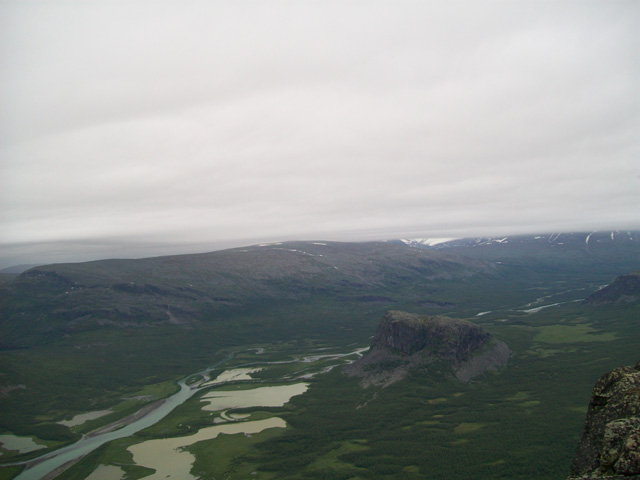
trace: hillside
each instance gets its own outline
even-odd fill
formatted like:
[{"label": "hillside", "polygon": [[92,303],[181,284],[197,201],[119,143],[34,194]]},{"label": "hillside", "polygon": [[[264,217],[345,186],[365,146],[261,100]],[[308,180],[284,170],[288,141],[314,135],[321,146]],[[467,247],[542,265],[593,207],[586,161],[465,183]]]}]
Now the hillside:
[{"label": "hillside", "polygon": [[640,231],[593,231],[591,232],[562,232],[528,235],[511,235],[496,237],[452,238],[434,239],[426,238],[404,239],[398,241],[410,246],[438,250],[474,248],[479,250],[491,248],[510,247],[510,249],[524,247],[531,253],[544,249],[566,250],[582,250],[596,254],[604,252],[612,247],[621,248],[637,246],[640,242]]},{"label": "hillside", "polygon": [[[336,302],[367,306],[400,306],[405,302],[425,313],[455,312],[468,315],[482,303],[482,310],[492,310],[517,293],[524,301],[532,298],[525,293],[531,288],[551,288],[553,292],[563,292],[561,281],[591,291],[614,276],[640,266],[640,234],[629,232],[619,234],[603,232],[506,237],[498,239],[464,239],[437,243],[421,241],[354,243],[326,242],[294,242],[253,246],[200,254],[158,257],[132,260],[104,260],[91,262],[38,266],[0,284],[0,348],[14,348],[50,342],[62,335],[107,328],[129,328],[168,325],[191,328],[240,312],[287,303]],[[485,280],[490,278],[497,288],[490,288]]]},{"label": "hillside", "polygon": [[584,303],[588,305],[600,305],[619,302],[628,303],[634,302],[640,299],[640,272],[633,273],[619,276],[610,284],[595,292],[585,299]]},{"label": "hillside", "polygon": [[[223,361],[226,368],[251,369],[258,361],[269,368],[255,374],[255,382],[287,383],[299,377],[310,384],[309,392],[294,398],[281,414],[289,427],[281,434],[273,432],[252,440],[213,440],[193,450],[204,472],[214,463],[215,452],[237,447],[238,465],[249,462],[229,478],[245,478],[258,468],[257,478],[403,478],[531,478],[554,480],[565,478],[575,449],[589,391],[602,372],[637,359],[637,303],[609,303],[595,309],[581,301],[615,277],[640,268],[640,248],[633,242],[605,241],[588,253],[577,234],[574,247],[504,241],[484,246],[426,249],[388,242],[358,243],[306,242],[260,245],[204,254],[38,266],[0,284],[0,434],[28,436],[55,449],[99,427],[118,421],[175,391],[175,380]],[[168,421],[181,436],[212,424],[196,398]],[[115,446],[92,453],[66,480],[85,478],[97,466],[131,461]],[[354,364],[366,375],[351,378],[324,360],[329,353],[353,355],[371,343],[371,352]],[[73,429],[59,423],[89,412],[112,412]],[[38,455],[0,448],[4,461]],[[163,425],[154,432],[165,437]],[[143,478],[143,471],[129,478]]]},{"label": "hillside", "polygon": [[[390,298],[376,296],[377,291],[398,288],[408,291],[406,285],[425,286],[440,281],[460,280],[480,274],[491,274],[497,266],[485,262],[437,252],[422,251],[384,243],[345,244],[341,243],[293,242],[284,244],[258,246],[201,254],[150,258],[135,260],[108,260],[71,264],[60,264],[36,267],[21,274],[0,291],[5,305],[0,322],[3,334],[2,343],[5,348],[27,345],[50,340],[52,333],[58,332],[66,334],[108,327],[147,327],[155,325],[176,325],[188,328],[210,321],[223,312],[245,308],[264,302],[299,302],[321,297],[339,298],[346,301],[361,302],[394,301]],[[20,327],[29,324],[28,331]]]},{"label": "hillside", "polygon": [[[9,394],[0,396],[0,428],[12,431],[32,431],[33,423],[45,408],[56,418],[69,409],[82,408],[89,400],[106,406],[122,395],[122,389],[134,392],[148,384],[173,379],[221,360],[229,348],[252,344],[321,342],[327,345],[346,345],[367,337],[380,313],[395,304],[416,306],[438,302],[444,292],[453,290],[446,285],[484,284],[487,277],[500,279],[499,267],[486,262],[384,243],[291,242],[199,254],[128,260],[113,260],[41,266],[26,271],[8,283],[0,285],[0,352],[3,368],[0,384]],[[43,437],[68,438],[68,434],[46,424]]]},{"label": "hillside", "polygon": [[470,257],[544,271],[565,269],[573,272],[609,271],[613,276],[629,270],[629,266],[640,264],[640,231],[597,231],[595,232],[563,232],[528,235],[510,235],[499,237],[483,237],[452,239],[405,239],[395,241],[415,248],[426,249],[432,251],[451,252]]},{"label": "hillside", "polygon": [[509,348],[502,342],[495,339],[480,327],[468,321],[440,316],[424,316],[398,311],[390,311],[383,318],[375,333],[369,352],[344,369],[350,376],[364,377],[364,384],[382,385],[387,386],[405,377],[409,370],[414,368],[440,371],[444,374],[454,375],[458,380],[465,382],[506,364],[510,354]]}]

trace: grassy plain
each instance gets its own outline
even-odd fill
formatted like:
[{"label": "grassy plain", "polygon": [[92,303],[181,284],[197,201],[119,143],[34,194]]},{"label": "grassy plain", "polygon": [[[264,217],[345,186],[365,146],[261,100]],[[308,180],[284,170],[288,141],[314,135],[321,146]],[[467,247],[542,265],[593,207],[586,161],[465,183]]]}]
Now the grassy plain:
[{"label": "grassy plain", "polygon": [[[280,478],[422,478],[493,479],[508,478],[565,479],[580,435],[591,388],[599,376],[615,366],[637,362],[639,352],[638,308],[627,306],[595,308],[570,305],[556,309],[553,316],[562,322],[569,322],[577,316],[587,317],[593,326],[615,332],[616,338],[597,338],[585,344],[582,330],[575,330],[577,337],[572,338],[563,330],[565,343],[556,342],[557,352],[552,357],[531,353],[530,348],[543,341],[538,336],[549,320],[544,312],[516,318],[517,325],[500,324],[495,326],[494,333],[516,348],[509,366],[501,372],[466,385],[418,372],[403,381],[384,389],[363,388],[355,395],[353,383],[337,372],[319,378],[307,395],[292,399],[296,409],[286,417],[292,426],[281,436],[260,446],[249,458],[262,464],[263,471],[277,471]],[[335,456],[336,445],[357,440],[367,448]],[[326,466],[321,473],[312,466],[319,462]],[[362,409],[362,395],[369,396],[369,402]]]},{"label": "grassy plain", "polygon": [[[632,305],[619,305],[602,308],[569,304],[525,316],[516,313],[505,322],[494,322],[490,316],[482,317],[486,327],[512,347],[513,355],[508,367],[465,385],[440,373],[416,370],[403,380],[386,388],[363,387],[337,369],[309,380],[311,387],[307,393],[294,397],[282,408],[258,408],[240,410],[254,420],[276,415],[287,420],[288,428],[268,430],[254,436],[226,435],[187,447],[196,458],[192,473],[203,479],[225,478],[290,479],[490,479],[522,479],[559,480],[565,478],[580,435],[591,388],[600,375],[613,367],[637,362],[640,333],[637,327],[639,308]],[[59,478],[77,479],[99,464],[128,465],[124,450],[133,440],[184,435],[213,424],[216,414],[203,412],[198,398],[194,397],[158,424],[117,445],[112,445],[97,452]],[[288,375],[306,365],[317,369],[328,362],[319,360],[316,364],[297,363],[267,366],[260,372],[263,378],[239,385],[247,388],[275,381],[278,375]],[[291,345],[285,345],[283,353],[272,347],[268,357],[270,361],[291,359]],[[241,363],[233,361],[227,367],[257,363],[258,354],[245,353]],[[131,467],[129,479],[142,478],[148,471]],[[545,347],[551,338],[555,352],[551,355],[537,349]],[[590,333],[607,330],[612,337],[603,337]],[[494,318],[505,318],[505,312],[495,312]],[[591,330],[575,329],[576,325],[588,325]],[[548,337],[550,331],[562,334]]]}]

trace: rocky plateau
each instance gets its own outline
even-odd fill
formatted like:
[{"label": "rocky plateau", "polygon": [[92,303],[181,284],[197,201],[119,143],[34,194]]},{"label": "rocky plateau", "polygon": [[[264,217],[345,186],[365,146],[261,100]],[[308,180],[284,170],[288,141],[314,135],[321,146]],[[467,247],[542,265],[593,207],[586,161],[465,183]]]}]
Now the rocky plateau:
[{"label": "rocky plateau", "polygon": [[400,311],[390,311],[383,318],[375,333],[369,352],[360,359],[345,368],[345,372],[350,376],[361,377],[363,385],[387,386],[405,377],[411,368],[433,369],[444,370],[462,382],[467,382],[490,370],[494,370],[506,364],[510,355],[510,351],[506,344],[498,340],[478,326],[468,321],[441,316],[423,316]]}]

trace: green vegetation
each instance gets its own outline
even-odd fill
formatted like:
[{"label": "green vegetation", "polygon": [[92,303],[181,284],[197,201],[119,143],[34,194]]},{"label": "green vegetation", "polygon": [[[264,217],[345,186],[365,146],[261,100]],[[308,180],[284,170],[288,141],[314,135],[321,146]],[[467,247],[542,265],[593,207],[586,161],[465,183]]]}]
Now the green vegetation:
[{"label": "green vegetation", "polygon": [[458,434],[462,434],[474,432],[484,427],[486,425],[479,423],[462,423],[455,427],[454,429],[454,433]]},{"label": "green vegetation", "polygon": [[615,334],[610,332],[598,334],[590,325],[551,325],[547,326],[539,327],[539,333],[534,337],[534,341],[557,344],[562,343],[597,342],[611,341],[615,339]]},{"label": "green vegetation", "polygon": [[16,466],[12,467],[4,467],[0,468],[0,480],[9,480],[15,477],[15,476],[21,472],[22,468],[23,467]]},{"label": "green vegetation", "polygon": [[[291,479],[522,479],[557,480],[565,478],[580,435],[591,388],[600,375],[616,366],[638,362],[639,303],[590,307],[575,302],[619,274],[623,259],[576,256],[580,263],[554,254],[541,261],[518,254],[494,270],[482,271],[464,265],[464,274],[452,273],[433,279],[426,270],[395,269],[388,264],[374,270],[375,278],[344,275],[337,279],[323,275],[265,279],[229,287],[218,296],[237,301],[244,289],[263,289],[243,302],[209,303],[185,286],[187,276],[175,277],[166,265],[159,267],[166,291],[152,285],[107,289],[90,265],[77,266],[81,280],[93,286],[92,312],[109,309],[104,318],[126,313],[134,325],[71,327],[63,316],[49,315],[46,292],[34,300],[21,290],[9,299],[0,293],[0,306],[10,311],[14,324],[0,317],[0,326],[12,343],[0,345],[2,386],[25,385],[0,396],[0,432],[37,436],[53,449],[72,442],[79,436],[137,411],[146,404],[176,392],[176,380],[203,370],[234,353],[234,358],[212,372],[212,378],[227,368],[266,367],[252,374],[253,381],[211,388],[230,389],[280,384],[343,361],[323,358],[302,363],[301,356],[351,351],[367,344],[385,312],[391,309],[464,318],[480,325],[508,345],[514,354],[506,367],[465,385],[438,372],[415,369],[404,379],[386,388],[363,387],[337,369],[309,379],[310,389],[281,408],[251,408],[227,412],[251,415],[245,421],[282,417],[289,427],[269,429],[255,435],[223,435],[187,447],[196,458],[192,472],[204,479],[222,478]],[[203,411],[199,393],[157,424],[129,438],[117,440],[94,451],[59,477],[64,480],[86,478],[99,464],[120,466],[130,480],[144,477],[152,471],[136,465],[126,447],[145,440],[189,435],[220,421],[220,413]],[[185,309],[186,324],[177,325],[158,320],[177,295],[194,295],[199,315]],[[134,269],[125,280],[116,261],[102,265],[111,282],[145,282],[145,273]],[[109,409],[113,412],[70,429],[56,423],[80,413]],[[55,278],[49,286],[59,312],[77,307],[58,292]],[[36,328],[33,333],[20,329],[19,312],[27,307]],[[203,289],[210,279],[203,268],[193,273],[193,289]],[[145,321],[143,296],[154,300],[148,325],[135,323]],[[20,455],[2,454],[0,462],[33,458],[42,452]],[[14,477],[17,469],[0,467],[0,479]],[[530,314],[526,310],[557,303],[564,303]],[[493,261],[499,257],[485,250],[483,258]],[[46,335],[41,328],[49,323],[53,329]]]},{"label": "green vegetation", "polygon": [[89,476],[99,465],[115,465],[121,468],[126,474],[128,479],[133,479],[142,478],[152,473],[151,469],[136,465],[133,461],[132,455],[126,448],[136,442],[129,438],[116,440],[97,449],[87,455],[83,460],[61,474],[57,479],[64,480],[83,480]]},{"label": "green vegetation", "polygon": [[[635,363],[640,334],[635,327],[637,308],[630,306],[616,306],[603,310],[572,304],[556,309],[550,319],[544,311],[524,317],[514,314],[509,323],[486,327],[517,349],[507,367],[498,373],[487,375],[466,385],[433,372],[415,370],[405,379],[386,388],[360,387],[338,370],[312,378],[309,392],[295,397],[282,408],[260,408],[237,410],[251,415],[246,422],[276,415],[285,419],[289,425],[285,430],[271,429],[252,436],[226,435],[192,445],[188,449],[196,458],[192,472],[202,478],[313,479],[335,478],[350,479],[437,479],[441,478],[484,479],[536,478],[541,480],[565,479],[580,434],[591,387],[599,376],[613,366]],[[217,413],[202,411],[199,399],[194,397],[156,425],[121,443],[120,451],[133,442],[149,438],[183,436],[214,424]],[[563,322],[566,341],[557,345],[557,352],[551,357],[522,354],[538,343],[539,323]],[[80,463],[61,479],[82,478],[75,473],[100,464],[127,464],[113,445]],[[580,317],[595,331],[606,329],[616,336],[607,342],[574,342],[584,335],[583,329],[571,329]],[[310,364],[299,363],[267,366],[261,371],[269,382],[276,379],[269,369],[287,375],[305,365],[315,368],[327,364],[327,359]],[[258,386],[254,380],[216,389],[252,388]],[[280,359],[290,358],[291,346],[286,345]],[[128,478],[143,478],[140,470]],[[279,357],[272,348],[271,361]],[[227,368],[241,366],[233,360]],[[576,339],[566,336],[576,332]]]},{"label": "green vegetation", "polygon": [[[187,448],[196,458],[192,471],[202,479],[209,479],[224,478],[231,475],[235,478],[252,478],[252,472],[258,471],[259,465],[241,461],[241,456],[254,447],[259,443],[269,440],[281,434],[280,429],[269,429],[249,437],[243,434],[223,435],[211,440],[199,442]],[[260,475],[260,479],[279,478],[273,475]]]}]

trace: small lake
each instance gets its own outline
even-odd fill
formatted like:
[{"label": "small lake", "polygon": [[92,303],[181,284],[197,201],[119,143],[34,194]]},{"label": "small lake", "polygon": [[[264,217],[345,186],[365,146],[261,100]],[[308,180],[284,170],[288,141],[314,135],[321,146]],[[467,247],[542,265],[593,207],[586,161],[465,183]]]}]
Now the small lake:
[{"label": "small lake", "polygon": [[66,420],[58,422],[60,424],[68,427],[72,427],[80,425],[90,420],[96,419],[106,415],[112,412],[112,410],[103,410],[90,412],[76,415],[70,420]]},{"label": "small lake", "polygon": [[168,478],[186,480],[196,479],[190,473],[195,457],[184,448],[201,441],[213,439],[222,434],[255,434],[270,428],[286,428],[286,422],[277,416],[264,420],[233,423],[213,426],[204,428],[192,435],[177,438],[159,439],[151,440],[130,446],[128,450],[132,453],[134,462],[138,465],[156,469],[155,473],[144,478],[150,480],[164,480]]},{"label": "small lake", "polygon": [[[269,428],[286,428],[286,422],[280,418],[276,417],[255,421],[239,421],[249,416],[222,413],[220,416],[225,420],[235,421],[232,423],[221,424],[203,428],[194,434],[177,438],[155,439],[130,446],[128,450],[132,453],[134,462],[138,465],[155,469],[156,473],[144,479],[157,480],[169,478],[176,478],[190,480],[195,478],[190,473],[195,457],[184,448],[198,442],[215,438],[221,434],[254,434]],[[218,411],[236,408],[263,407],[273,407],[282,406],[294,396],[304,393],[308,388],[308,384],[304,383],[297,384],[255,388],[243,390],[214,391],[202,396],[201,401],[208,403],[201,408],[206,411]]]},{"label": "small lake", "polygon": [[296,384],[256,388],[244,390],[219,390],[211,392],[201,397],[201,401],[208,403],[204,407],[203,405],[202,410],[209,411],[217,411],[238,408],[261,407],[278,407],[282,406],[290,400],[293,396],[303,394],[308,388],[308,383],[298,383]]},{"label": "small lake", "polygon": [[125,477],[125,473],[120,467],[109,465],[100,465],[97,469],[92,472],[85,480],[121,480]]},{"label": "small lake", "polygon": [[45,448],[47,446],[36,443],[31,437],[22,437],[10,434],[5,434],[0,436],[0,443],[3,449],[17,451],[21,453],[26,453],[34,451]]},{"label": "small lake", "polygon": [[[308,390],[308,382],[234,390],[215,390],[201,397],[203,411],[222,412],[214,420],[216,424],[202,429],[193,435],[178,438],[149,440],[129,447],[137,463],[157,470],[156,474],[144,478],[177,478],[191,479],[190,469],[194,459],[190,453],[180,450],[184,447],[200,441],[216,438],[219,434],[257,433],[269,428],[286,428],[286,422],[277,417],[253,421],[249,419],[242,421],[247,416],[224,411],[241,408],[282,406],[294,396],[302,394]],[[231,359],[230,354],[226,359],[201,372],[190,375],[178,383],[180,390],[169,398],[158,402],[155,409],[117,430],[84,437],[74,444],[43,455],[27,463],[30,467],[15,478],[19,480],[38,480],[55,469],[84,455],[113,440],[130,436],[160,421],[174,409],[204,388],[231,381],[254,380],[249,375],[265,367],[227,369],[213,380],[206,381],[210,372]],[[302,362],[308,363],[331,358],[339,359],[351,355],[360,355],[365,348],[347,353],[298,357],[294,360],[266,362],[262,365]],[[121,471],[112,466],[97,467],[89,478],[93,480],[111,480],[120,475]],[[109,411],[97,411],[79,415],[67,421],[77,425],[100,416]],[[205,381],[201,384],[187,385],[187,380],[195,375],[204,377]],[[314,374],[326,371],[334,367],[327,367]],[[11,447],[4,447],[15,449],[15,444]]]},{"label": "small lake", "polygon": [[215,385],[232,381],[252,380],[250,374],[262,370],[262,368],[239,368],[237,369],[225,370],[224,372],[218,375],[215,379],[205,383],[200,386],[205,387]]},{"label": "small lake", "polygon": [[[171,412],[174,408],[183,403],[199,391],[187,385],[186,381],[191,375],[179,381],[180,390],[175,394],[160,402],[158,407],[141,418],[117,430],[104,433],[90,437],[84,437],[75,443],[37,458],[33,464],[14,479],[18,480],[38,480],[53,470],[90,452],[102,445],[113,440],[130,436],[143,429],[155,424]],[[202,374],[229,360],[231,355],[224,360],[204,371],[197,374]]]}]

